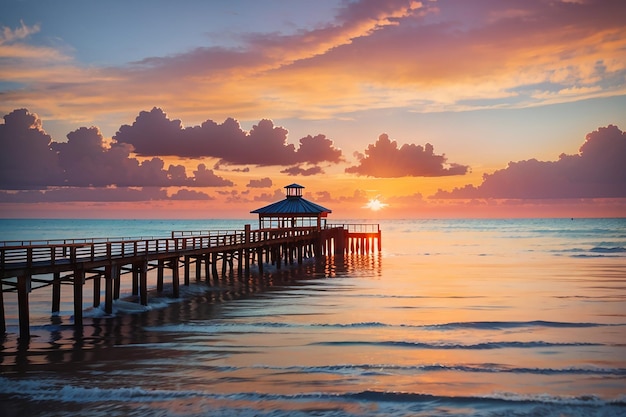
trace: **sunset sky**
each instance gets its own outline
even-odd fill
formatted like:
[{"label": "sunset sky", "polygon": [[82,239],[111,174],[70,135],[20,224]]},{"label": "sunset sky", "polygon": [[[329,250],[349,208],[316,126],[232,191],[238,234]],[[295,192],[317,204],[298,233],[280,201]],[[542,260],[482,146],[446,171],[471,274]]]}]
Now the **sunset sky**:
[{"label": "sunset sky", "polygon": [[622,0],[275,0],[181,1],[3,0],[0,16],[0,160],[0,217],[163,218],[253,218],[250,211],[283,198],[285,184],[303,184],[305,198],[332,209],[335,219],[478,217],[626,217],[626,2]]}]

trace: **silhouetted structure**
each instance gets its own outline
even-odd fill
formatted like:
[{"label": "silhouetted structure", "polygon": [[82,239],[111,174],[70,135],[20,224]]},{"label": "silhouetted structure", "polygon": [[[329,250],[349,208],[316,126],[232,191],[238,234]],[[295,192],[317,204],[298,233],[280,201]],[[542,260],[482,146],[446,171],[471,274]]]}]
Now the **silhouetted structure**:
[{"label": "silhouetted structure", "polygon": [[250,212],[259,215],[259,229],[272,228],[316,227],[319,231],[323,227],[322,220],[326,219],[331,210],[303,198],[302,191],[305,187],[295,183],[290,185],[285,186],[286,192],[286,198],[282,200]]},{"label": "silhouetted structure", "polygon": [[238,274],[250,274],[251,264],[256,264],[259,274],[263,274],[264,263],[280,269],[282,264],[302,263],[304,258],[331,254],[340,255],[347,253],[368,254],[376,246],[381,252],[381,232],[378,224],[326,224],[326,217],[332,211],[302,198],[302,186],[293,183],[287,187],[287,199],[250,212],[259,214],[259,230],[252,230],[248,224],[241,230],[172,231],[170,237],[157,238],[119,239],[100,238],[18,242],[0,242],[0,275],[2,291],[0,295],[0,335],[6,332],[4,293],[17,292],[20,338],[29,338],[29,293],[36,289],[52,286],[52,314],[60,312],[61,285],[70,285],[73,289],[74,311],[74,325],[81,326],[83,322],[83,286],[88,281],[93,281],[93,307],[99,306],[101,301],[101,283],[104,279],[104,312],[111,314],[114,299],[120,299],[120,281],[122,273],[132,274],[132,293],[142,305],[148,305],[148,271],[156,269],[156,289],[160,294],[164,287],[164,270],[171,270],[173,297],[179,297],[179,279],[181,265],[183,269],[184,285],[190,285],[191,264],[195,265],[195,279],[200,282],[203,272],[206,281],[219,278],[219,264],[223,277],[229,269],[232,274],[236,260]]}]

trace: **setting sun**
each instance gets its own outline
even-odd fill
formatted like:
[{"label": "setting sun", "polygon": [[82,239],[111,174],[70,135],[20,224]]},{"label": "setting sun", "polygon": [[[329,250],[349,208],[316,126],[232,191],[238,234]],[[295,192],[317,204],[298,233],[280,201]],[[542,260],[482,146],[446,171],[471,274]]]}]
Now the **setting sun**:
[{"label": "setting sun", "polygon": [[371,211],[378,211],[387,206],[388,204],[382,202],[377,199],[379,198],[374,198],[370,200],[369,200],[367,204],[363,207],[373,210]]}]

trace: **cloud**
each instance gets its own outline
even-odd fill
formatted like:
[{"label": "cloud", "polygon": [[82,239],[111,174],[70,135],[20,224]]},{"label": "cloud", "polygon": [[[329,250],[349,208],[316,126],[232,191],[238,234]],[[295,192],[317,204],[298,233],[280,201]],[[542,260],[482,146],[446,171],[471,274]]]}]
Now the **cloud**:
[{"label": "cloud", "polygon": [[165,188],[153,187],[144,187],[140,188],[130,187],[63,187],[44,190],[0,191],[0,203],[51,203],[74,202],[131,202],[152,201],[213,200],[216,199],[203,192],[187,189],[180,189],[169,197]]},{"label": "cloud", "polygon": [[24,39],[28,37],[32,34],[40,32],[40,26],[39,24],[31,26],[25,25],[23,21],[20,21],[20,27],[13,29],[9,27],[3,26],[0,35],[0,45],[2,45]]},{"label": "cloud", "polygon": [[320,191],[316,192],[314,196],[313,201],[317,202],[328,203],[335,203],[340,205],[344,203],[352,203],[363,204],[369,201],[368,193],[365,190],[355,189],[352,195],[333,197],[329,191]]},{"label": "cloud", "polygon": [[3,117],[6,123],[0,125],[0,189],[44,188],[50,186],[95,187],[117,186],[122,187],[136,186],[140,187],[195,186],[199,187],[232,186],[232,182],[216,175],[203,164],[199,164],[193,177],[188,177],[183,166],[171,164],[166,171],[164,161],[157,157],[141,162],[130,156],[132,147],[127,144],[114,142],[108,147],[98,127],[87,128],[83,127],[69,133],[67,142],[53,142],[50,136],[43,130],[41,121],[37,115],[30,113],[25,109],[18,109]]},{"label": "cloud", "polygon": [[282,173],[287,174],[293,176],[301,175],[302,176],[310,176],[317,175],[323,173],[322,168],[318,166],[314,166],[309,168],[303,168],[299,166],[293,166],[280,171]]},{"label": "cloud", "polygon": [[382,178],[393,178],[410,176],[415,177],[431,177],[455,175],[465,175],[470,167],[454,163],[448,164],[445,155],[435,155],[433,146],[428,143],[424,146],[412,144],[406,144],[398,148],[396,141],[391,141],[387,134],[381,134],[375,144],[370,144],[363,154],[356,154],[360,164],[345,169],[346,173]]},{"label": "cloud", "polygon": [[268,188],[272,186],[273,184],[272,180],[268,177],[264,177],[266,178],[256,179],[252,179],[246,186],[250,188]]},{"label": "cloud", "polygon": [[172,200],[213,200],[216,198],[211,197],[205,193],[194,190],[185,189],[181,189],[174,194],[169,198]]},{"label": "cloud", "polygon": [[27,109],[18,109],[4,116],[4,124],[0,124],[0,171],[0,188],[10,189],[29,188],[36,188],[45,185],[62,185],[64,181],[64,175],[57,154],[51,149],[52,139],[42,128],[41,120],[34,114],[29,113]]},{"label": "cloud", "polygon": [[626,4],[618,1],[588,1],[578,4],[536,1],[514,3],[491,0],[474,3],[443,0],[427,3],[421,13],[402,18],[397,25],[389,26],[366,37],[360,37],[350,44],[336,48],[314,62],[303,62],[301,71],[317,69],[327,77],[326,68],[337,74],[353,73],[352,83],[366,83],[380,107],[403,105],[417,109],[461,109],[490,107],[487,100],[495,100],[494,107],[523,107],[539,103],[576,101],[585,98],[624,94],[623,79],[626,74],[626,66],[623,56],[626,39],[618,34],[624,31],[624,22],[617,16],[626,12]]},{"label": "cloud", "polygon": [[[8,108],[35,106],[58,119],[94,118],[108,113],[133,114],[135,109],[153,105],[155,91],[159,91],[159,100],[182,116],[196,118],[203,114],[237,117],[248,120],[271,111],[274,118],[303,117],[325,118],[365,109],[406,107],[415,111],[431,111],[505,107],[514,108],[624,94],[626,72],[624,22],[625,3],[620,0],[591,0],[582,2],[516,1],[485,0],[481,2],[378,0],[342,2],[333,18],[322,24],[287,35],[278,32],[242,34],[236,45],[206,46],[162,57],[151,57],[119,67],[84,67],[73,63],[63,51],[19,45],[19,51],[5,51],[11,58],[10,64],[0,67],[0,79],[24,84],[3,92],[3,101]],[[6,39],[28,39],[20,32],[32,32],[36,27],[21,25],[26,28],[9,29]]]},{"label": "cloud", "polygon": [[510,162],[506,168],[484,175],[482,184],[476,187],[471,185],[449,191],[439,190],[432,198],[495,198],[510,199],[599,198],[626,198],[626,134],[614,125],[609,125],[587,135],[584,143],[579,150],[579,154],[573,155],[560,154],[558,161],[541,161],[533,159],[516,162]]},{"label": "cloud", "polygon": [[259,166],[280,165],[288,165],[304,162],[309,163],[330,162],[337,163],[342,161],[342,151],[334,147],[333,142],[323,135],[309,136],[300,139],[300,145],[297,151],[294,145],[287,142],[288,131],[281,127],[275,126],[271,120],[263,119],[248,132],[244,131],[236,120],[228,118],[221,125],[209,119],[198,126],[184,128],[180,120],[170,120],[162,110],[155,107],[149,112],[141,111],[132,125],[123,125],[113,138],[119,143],[132,145],[134,151],[141,155],[165,155],[196,158],[203,157],[211,157],[220,158],[218,166],[230,164],[254,164]]},{"label": "cloud", "polygon": [[254,197],[252,201],[259,202],[274,202],[283,200],[285,197],[285,191],[280,189],[275,189],[273,193],[263,193],[259,195]]},{"label": "cloud", "polygon": [[168,199],[166,191],[164,189],[152,187],[140,188],[117,187],[101,188],[86,188],[65,187],[42,191],[29,190],[13,192],[0,191],[0,202],[5,203],[32,203],[55,202],[131,202],[164,200]]},{"label": "cloud", "polygon": [[231,186],[235,184],[232,181],[225,179],[214,174],[213,170],[206,168],[205,164],[199,164],[196,171],[193,171],[194,176],[193,181],[193,185],[200,187],[227,186]]}]

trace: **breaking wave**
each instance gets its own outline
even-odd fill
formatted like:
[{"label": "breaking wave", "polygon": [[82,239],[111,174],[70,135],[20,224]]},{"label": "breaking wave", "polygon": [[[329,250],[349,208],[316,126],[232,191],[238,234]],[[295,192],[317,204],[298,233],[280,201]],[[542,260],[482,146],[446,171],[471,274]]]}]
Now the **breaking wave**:
[{"label": "breaking wave", "polygon": [[408,416],[420,411],[431,412],[447,410],[447,415],[458,416],[482,416],[487,409],[493,411],[488,415],[508,415],[512,413],[518,416],[540,415],[549,417],[562,415],[577,416],[617,416],[626,414],[626,396],[608,399],[593,395],[571,396],[560,396],[548,394],[520,394],[500,392],[476,396],[450,396],[411,392],[367,390],[337,394],[329,393],[278,394],[246,392],[228,394],[194,390],[157,390],[138,387],[90,388],[65,384],[57,380],[16,380],[0,377],[0,395],[18,399],[22,396],[27,396],[36,401],[52,403],[66,403],[89,404],[93,407],[98,404],[105,404],[109,410],[117,404],[136,404],[139,409],[143,403],[153,406],[161,402],[181,401],[187,404],[199,400],[207,412],[209,408],[212,415],[271,416],[275,417],[309,415],[315,410],[314,415],[350,416],[355,415],[389,415]]},{"label": "breaking wave", "polygon": [[451,350],[453,349],[474,350],[484,350],[514,348],[535,348],[558,347],[595,346],[604,346],[603,344],[582,342],[576,343],[555,343],[540,341],[523,342],[517,341],[495,342],[489,342],[474,344],[435,343],[429,343],[406,341],[327,341],[311,343],[313,345],[336,346],[350,346],[365,345],[387,347]]}]

